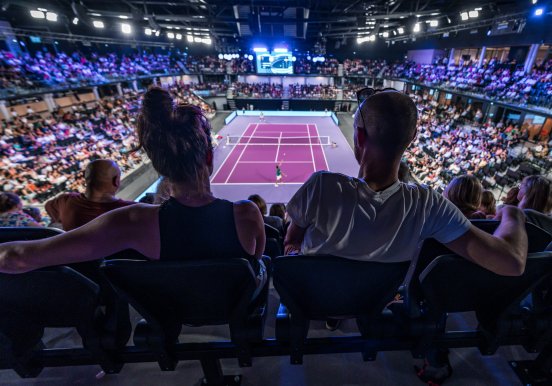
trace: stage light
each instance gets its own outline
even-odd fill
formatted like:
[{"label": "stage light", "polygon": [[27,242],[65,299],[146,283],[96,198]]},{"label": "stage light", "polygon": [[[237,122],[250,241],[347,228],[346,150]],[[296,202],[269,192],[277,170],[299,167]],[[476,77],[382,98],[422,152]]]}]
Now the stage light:
[{"label": "stage light", "polygon": [[254,59],[253,55],[248,55],[248,60],[250,60],[250,61]]},{"label": "stage light", "polygon": [[52,12],[47,12],[46,15],[46,19],[49,21],[53,22],[57,22],[58,18],[58,15],[56,13]]},{"label": "stage light", "polygon": [[182,40],[182,34],[178,33],[177,35],[176,33],[176,39],[178,40]]},{"label": "stage light", "polygon": [[152,30],[149,28],[145,28],[144,32],[145,32],[146,35],[151,36],[152,34]]},{"label": "stage light", "polygon": [[46,18],[44,12],[36,10],[32,10],[31,9],[30,14],[33,18],[42,19]]},{"label": "stage light", "polygon": [[158,37],[160,36],[160,31],[158,30],[156,31],[155,32],[155,36]]},{"label": "stage light", "polygon": [[397,31],[398,31],[399,34],[403,34],[404,32],[404,28],[403,27],[399,27]]},{"label": "stage light", "polygon": [[203,42],[203,39],[200,37],[196,37],[198,36],[194,37],[194,42],[199,43]]},{"label": "stage light", "polygon": [[189,42],[193,42],[194,40],[194,39],[192,35],[187,35],[187,41]]},{"label": "stage light", "polygon": [[418,33],[416,32],[420,32],[420,23],[415,23],[413,30],[413,32]]},{"label": "stage light", "polygon": [[255,47],[254,46],[253,51],[258,53],[263,52],[267,52],[267,48],[263,47]]},{"label": "stage light", "polygon": [[129,17],[125,15],[119,15],[118,17],[121,19],[128,19]]},{"label": "stage light", "polygon": [[451,25],[451,20],[447,15],[446,19],[449,25],[450,23]]},{"label": "stage light", "polygon": [[79,21],[78,17],[74,17],[72,21],[73,24],[76,25],[77,25]]},{"label": "stage light", "polygon": [[474,11],[469,11],[469,18],[477,18],[479,16],[479,12],[476,10],[472,10]]},{"label": "stage light", "polygon": [[389,37],[389,33],[386,31],[387,32],[383,32],[382,36],[385,38],[388,38]]},{"label": "stage light", "polygon": [[212,43],[212,42],[211,38],[205,38],[204,40],[203,38],[203,43],[208,44],[206,45],[211,45]]},{"label": "stage light", "polygon": [[43,8],[37,8],[38,11],[47,12],[47,9]]},{"label": "stage light", "polygon": [[175,37],[174,33],[173,32],[169,32],[168,31],[167,36],[169,39],[174,39]]},{"label": "stage light", "polygon": [[537,3],[539,1],[537,0],[532,0],[532,3],[533,5]]},{"label": "stage light", "polygon": [[430,24],[431,27],[437,27],[439,23],[438,20],[431,20],[429,24]]},{"label": "stage light", "polygon": [[461,14],[460,12],[461,20],[464,21],[468,20],[469,17],[468,12],[462,12]]},{"label": "stage light", "polygon": [[131,25],[127,23],[122,23],[121,26],[121,31],[126,34],[130,34],[132,31]]},{"label": "stage light", "polygon": [[286,48],[275,48],[274,51],[276,53],[287,53],[288,51],[288,49]]},{"label": "stage light", "polygon": [[537,8],[536,10],[535,8],[534,15],[537,16],[541,16],[544,12],[543,8]]},{"label": "stage light", "polygon": [[103,21],[95,20],[93,21],[93,25],[95,28],[102,29],[104,28],[104,24]]}]

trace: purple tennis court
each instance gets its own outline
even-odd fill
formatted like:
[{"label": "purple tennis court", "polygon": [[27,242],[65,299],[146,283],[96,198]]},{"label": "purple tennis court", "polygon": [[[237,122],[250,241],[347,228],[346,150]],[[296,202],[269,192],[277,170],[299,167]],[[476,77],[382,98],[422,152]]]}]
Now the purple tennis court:
[{"label": "purple tennis court", "polygon": [[280,165],[282,172],[282,179],[278,184],[303,183],[314,171],[329,170],[323,147],[330,144],[329,137],[320,137],[316,124],[308,124],[298,123],[294,124],[262,123],[250,123],[241,136],[234,137],[230,136],[223,140],[227,145],[234,147],[212,178],[212,184],[274,184],[276,179],[276,165]]},{"label": "purple tennis court", "polygon": [[[328,170],[354,176],[358,175],[358,166],[351,148],[340,129],[329,116],[310,116],[306,111],[304,116],[297,112],[293,112],[296,116],[274,115],[266,112],[265,120],[261,122],[258,116],[237,116],[218,133],[222,138],[214,153],[214,171],[211,179],[212,189],[216,196],[233,201],[244,199],[255,193],[260,194],[268,203],[281,202],[286,203],[313,172],[320,170]],[[276,177],[275,165],[280,163],[283,176],[282,181],[275,187]],[[335,141],[336,147],[328,145]]]}]

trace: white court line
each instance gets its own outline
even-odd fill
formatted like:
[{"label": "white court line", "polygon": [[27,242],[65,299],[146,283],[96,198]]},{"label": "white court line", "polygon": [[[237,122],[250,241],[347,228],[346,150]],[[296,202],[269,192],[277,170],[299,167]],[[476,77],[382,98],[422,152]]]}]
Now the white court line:
[{"label": "white court line", "polygon": [[[224,183],[228,183],[228,181],[233,173],[245,151],[247,147],[247,143],[242,150],[242,151],[239,156],[227,178]],[[258,127],[258,123],[252,133],[252,134],[249,138],[248,144],[251,140],[251,138],[253,138],[256,131]]]},{"label": "white court line", "polygon": [[282,135],[282,131],[280,131],[280,136],[279,134],[278,141],[277,150],[275,158],[275,163],[279,162],[278,161],[278,156],[280,148]]},{"label": "white court line", "polygon": [[[231,150],[230,150],[226,157],[224,159],[215,173],[212,177],[211,180],[214,180],[217,175],[225,164],[230,155],[235,151],[236,147],[235,147]],[[249,123],[246,129],[243,131],[241,137],[246,132],[253,123]]]},{"label": "white court line", "polygon": [[[211,183],[211,185],[230,186],[243,186],[260,185],[266,185],[264,186],[273,185],[275,183],[272,182],[268,183]],[[287,182],[289,183],[279,183],[279,185],[302,185],[305,183],[299,182],[295,183],[291,183]]]},{"label": "white court line", "polygon": [[[326,169],[327,170],[329,170],[329,166],[324,149],[321,144],[320,146],[320,150],[322,151],[325,163]],[[321,138],[320,137],[319,132],[316,124],[314,124],[315,129],[317,137]],[[331,139],[330,137],[330,141],[331,142]],[[330,143],[330,145],[332,144]]]},{"label": "white court line", "polygon": [[310,124],[307,124],[307,131],[309,139],[309,145],[311,153],[312,163],[313,168],[313,172],[316,172],[316,166],[315,162],[314,155],[311,138],[310,133]]},{"label": "white court line", "polygon": [[[250,164],[254,164],[265,163],[274,164],[274,162],[272,161],[241,161],[241,163],[246,164],[244,163]],[[285,164],[289,164],[293,163],[298,164],[309,164],[312,162],[310,161],[286,161]]]}]

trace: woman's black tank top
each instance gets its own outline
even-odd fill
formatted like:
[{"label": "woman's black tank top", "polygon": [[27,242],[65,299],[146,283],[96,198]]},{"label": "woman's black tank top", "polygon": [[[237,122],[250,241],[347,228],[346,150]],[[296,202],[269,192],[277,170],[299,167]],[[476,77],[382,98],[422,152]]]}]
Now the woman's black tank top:
[{"label": "woman's black tank top", "polygon": [[161,248],[160,253],[160,260],[212,259],[217,258],[245,258],[250,262],[255,273],[259,273],[259,264],[256,258],[245,251],[239,241],[234,218],[234,204],[228,200],[216,199],[207,205],[199,207],[191,207],[183,205],[172,197],[161,205],[159,213],[160,235]]}]

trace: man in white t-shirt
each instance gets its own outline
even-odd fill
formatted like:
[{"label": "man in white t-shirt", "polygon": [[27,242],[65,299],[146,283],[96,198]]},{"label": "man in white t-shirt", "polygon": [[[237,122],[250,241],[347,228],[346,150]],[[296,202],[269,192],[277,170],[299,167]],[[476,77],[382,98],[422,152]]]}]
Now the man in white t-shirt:
[{"label": "man in white t-shirt", "polygon": [[398,181],[398,172],[402,154],[416,135],[417,113],[416,106],[407,95],[394,91],[384,91],[373,95],[364,101],[355,115],[354,126],[355,155],[360,165],[359,178],[328,172],[317,172],[301,187],[288,204],[287,211],[292,221],[285,239],[286,253],[327,254],[357,260],[379,262],[395,262],[408,261],[415,258],[423,241],[428,238],[435,238],[459,255],[500,275],[519,275],[524,271],[527,254],[527,237],[524,225],[524,213],[516,207],[506,206],[498,213],[501,223],[492,236],[474,227],[453,204],[428,187],[412,184],[405,184]]}]

